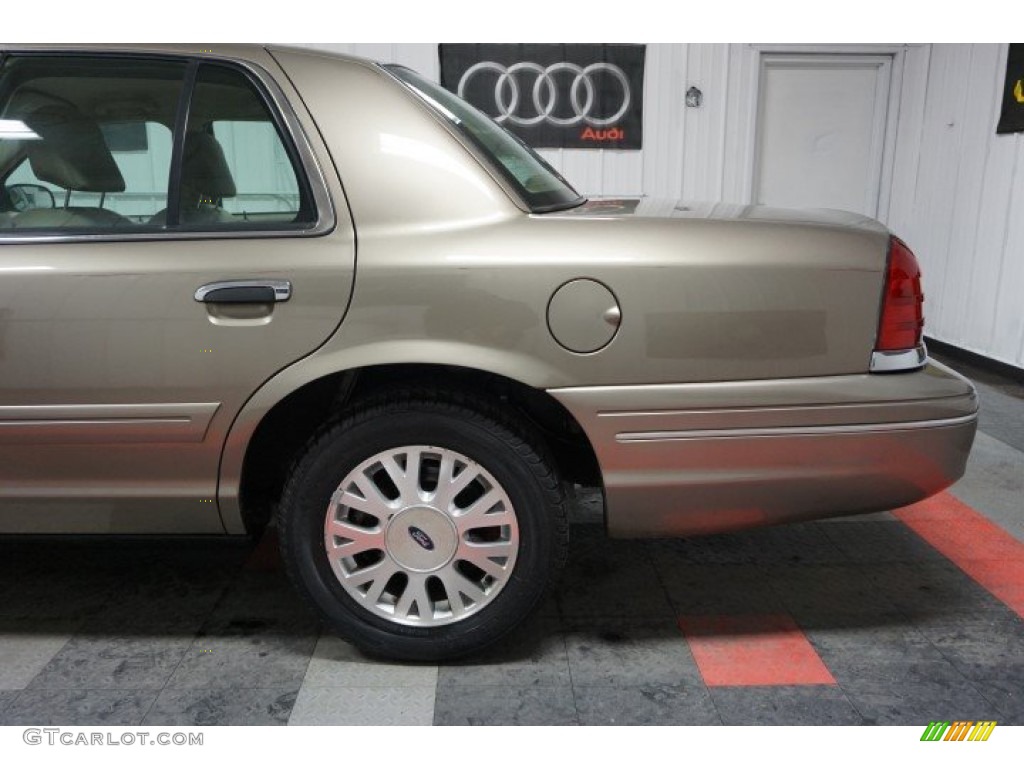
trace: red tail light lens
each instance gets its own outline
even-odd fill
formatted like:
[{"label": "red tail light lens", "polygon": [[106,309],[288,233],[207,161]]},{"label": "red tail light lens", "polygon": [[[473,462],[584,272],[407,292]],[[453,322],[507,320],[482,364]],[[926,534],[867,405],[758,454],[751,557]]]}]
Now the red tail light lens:
[{"label": "red tail light lens", "polygon": [[887,275],[876,349],[880,351],[905,350],[915,348],[921,343],[924,323],[923,312],[923,294],[921,286],[921,272],[916,258],[907,246],[896,237],[891,237]]}]

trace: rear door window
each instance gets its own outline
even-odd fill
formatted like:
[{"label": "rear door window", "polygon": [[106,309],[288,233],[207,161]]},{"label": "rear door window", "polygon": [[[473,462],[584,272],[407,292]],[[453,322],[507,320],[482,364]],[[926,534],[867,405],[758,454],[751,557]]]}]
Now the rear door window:
[{"label": "rear door window", "polygon": [[253,82],[238,69],[213,64],[202,64],[196,78],[185,136],[181,175],[180,218],[182,226],[206,228],[274,228],[310,225],[315,219],[313,205],[293,148],[286,141],[273,112]]},{"label": "rear door window", "polygon": [[80,233],[129,232],[160,227],[159,214],[167,208],[172,148],[172,132],[179,106],[186,62],[116,57],[44,56],[12,56],[5,60],[0,71],[0,229],[29,232]]},{"label": "rear door window", "polygon": [[144,57],[24,54],[5,57],[0,68],[0,236],[153,233],[177,231],[284,230],[312,228],[318,219],[311,192],[296,150],[262,87],[242,68],[227,64]]}]

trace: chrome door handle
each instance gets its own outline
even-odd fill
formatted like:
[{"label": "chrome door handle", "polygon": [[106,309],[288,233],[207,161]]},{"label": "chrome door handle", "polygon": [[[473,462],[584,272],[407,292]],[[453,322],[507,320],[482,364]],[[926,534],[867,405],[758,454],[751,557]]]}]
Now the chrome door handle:
[{"label": "chrome door handle", "polygon": [[196,302],[211,303],[268,303],[289,301],[292,289],[290,281],[284,280],[227,280],[202,285],[195,291],[194,298]]}]

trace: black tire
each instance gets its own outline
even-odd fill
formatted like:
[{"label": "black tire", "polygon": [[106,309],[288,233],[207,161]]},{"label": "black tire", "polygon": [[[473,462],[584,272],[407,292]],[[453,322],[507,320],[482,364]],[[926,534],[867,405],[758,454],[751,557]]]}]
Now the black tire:
[{"label": "black tire", "polygon": [[[482,401],[461,394],[438,391],[401,390],[358,404],[314,436],[293,468],[282,496],[279,519],[281,552],[289,576],[297,589],[329,628],[368,654],[409,661],[436,661],[464,656],[489,646],[523,621],[536,607],[561,570],[566,557],[568,533],[565,498],[559,477],[541,442],[528,429]],[[509,497],[516,514],[519,539],[516,560],[500,591],[477,611],[453,623],[436,626],[411,626],[387,620],[350,597],[331,567],[324,542],[324,525],[330,497],[348,473],[381,451],[409,445],[428,445],[455,451],[485,467]]]}]

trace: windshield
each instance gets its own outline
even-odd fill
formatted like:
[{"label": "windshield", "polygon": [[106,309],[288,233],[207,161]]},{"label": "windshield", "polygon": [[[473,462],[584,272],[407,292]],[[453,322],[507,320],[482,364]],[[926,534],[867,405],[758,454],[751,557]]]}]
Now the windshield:
[{"label": "windshield", "polygon": [[400,79],[488,157],[511,185],[517,190],[533,212],[542,212],[565,209],[582,203],[583,199],[564,178],[530,147],[471,105],[410,69],[395,65],[387,65],[386,69]]}]

